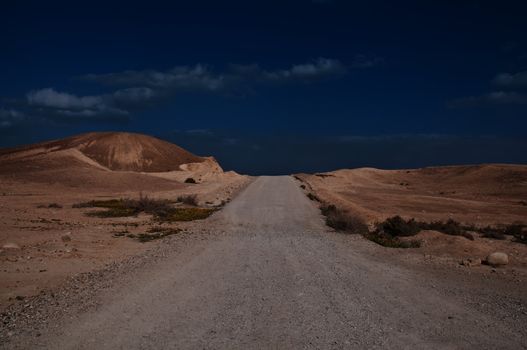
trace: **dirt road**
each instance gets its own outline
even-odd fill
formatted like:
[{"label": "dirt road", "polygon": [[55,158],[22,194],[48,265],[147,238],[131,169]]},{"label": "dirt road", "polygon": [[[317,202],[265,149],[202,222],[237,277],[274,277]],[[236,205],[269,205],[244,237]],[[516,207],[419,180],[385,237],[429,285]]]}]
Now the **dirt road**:
[{"label": "dirt road", "polygon": [[349,348],[518,349],[527,348],[525,304],[512,304],[507,300],[488,301],[503,297],[489,292],[486,299],[459,282],[448,281],[417,272],[370,255],[338,234],[330,232],[325,226],[316,206],[308,200],[292,177],[260,177],[221,211],[211,218],[208,224],[220,233],[213,239],[203,241],[185,251],[166,255],[161,262],[112,286],[104,294],[104,302],[101,306],[66,321],[60,328],[24,343],[31,346],[58,349],[248,349]]}]

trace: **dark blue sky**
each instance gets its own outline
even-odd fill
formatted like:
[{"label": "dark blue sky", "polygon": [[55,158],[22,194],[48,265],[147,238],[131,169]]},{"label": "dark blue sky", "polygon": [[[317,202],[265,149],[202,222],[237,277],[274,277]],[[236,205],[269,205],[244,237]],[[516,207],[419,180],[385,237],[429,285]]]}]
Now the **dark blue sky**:
[{"label": "dark blue sky", "polygon": [[173,141],[197,153],[215,155],[226,168],[253,173],[283,173],[297,171],[316,171],[355,166],[399,167],[484,162],[527,162],[527,19],[527,6],[518,1],[378,1],[358,2],[333,0],[277,1],[196,1],[188,2],[82,2],[26,2],[3,4],[0,13],[0,148],[96,130],[120,130],[147,133]]}]

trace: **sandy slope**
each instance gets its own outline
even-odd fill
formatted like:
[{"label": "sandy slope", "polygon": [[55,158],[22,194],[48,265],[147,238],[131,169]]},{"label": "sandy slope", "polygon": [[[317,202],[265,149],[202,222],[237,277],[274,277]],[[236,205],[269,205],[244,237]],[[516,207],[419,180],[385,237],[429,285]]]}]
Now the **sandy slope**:
[{"label": "sandy slope", "polygon": [[83,305],[94,303],[100,306],[79,312],[79,296],[62,293],[56,304],[70,305],[62,317],[53,311],[64,309],[51,303],[39,309],[41,317],[33,318],[31,309],[20,314],[22,324],[37,319],[45,322],[20,327],[6,344],[8,348],[29,347],[93,349],[138,348],[219,349],[306,348],[310,349],[373,348],[407,349],[411,348],[444,349],[521,349],[526,347],[527,295],[520,285],[504,281],[496,273],[487,280],[477,279],[461,270],[434,270],[422,265],[407,266],[395,256],[386,254],[385,249],[351,235],[342,235],[327,230],[315,204],[307,199],[293,179],[288,177],[261,177],[206,223],[207,228],[216,233],[211,236],[193,235],[195,241],[169,241],[154,262],[143,261],[141,268],[117,271],[101,292],[81,300]]},{"label": "sandy slope", "polygon": [[[127,238],[114,238],[113,233],[123,231],[140,234],[154,224],[150,216],[142,215],[138,217],[103,219],[84,216],[85,210],[72,208],[73,204],[99,199],[136,198],[141,194],[153,197],[173,200],[182,195],[197,195],[200,205],[214,207],[227,201],[250,181],[249,177],[223,171],[218,163],[212,158],[197,157],[175,145],[143,135],[120,133],[92,133],[66,139],[14,149],[0,151],[0,309],[16,301],[16,297],[27,297],[56,286],[73,274],[99,269],[107,263],[136,254],[148,248],[151,244],[142,244]],[[22,249],[1,249],[7,243],[16,243]],[[61,236],[69,233],[72,241],[62,242]],[[58,203],[62,208],[46,208],[50,203]],[[196,179],[196,185],[183,182],[188,178]],[[140,169],[141,171],[120,170],[123,168]],[[159,169],[171,169],[166,172],[159,172]],[[184,161],[196,161],[196,163],[180,163]]]},{"label": "sandy slope", "polygon": [[[297,176],[305,182],[307,190],[315,193],[325,202],[334,204],[364,219],[371,224],[395,215],[427,221],[454,219],[463,223],[481,226],[520,222],[527,223],[527,166],[492,164],[488,165],[437,167],[419,169],[397,170],[384,170],[369,168],[347,169],[321,174],[308,175],[303,173]],[[504,241],[482,238],[475,234],[476,240],[470,241],[462,237],[449,236],[425,230],[416,237],[423,241],[423,247],[414,250],[421,254],[429,254],[454,264],[465,258],[485,258],[490,252],[503,251],[510,255],[512,267],[527,270],[527,246],[512,242],[510,237]]]}]

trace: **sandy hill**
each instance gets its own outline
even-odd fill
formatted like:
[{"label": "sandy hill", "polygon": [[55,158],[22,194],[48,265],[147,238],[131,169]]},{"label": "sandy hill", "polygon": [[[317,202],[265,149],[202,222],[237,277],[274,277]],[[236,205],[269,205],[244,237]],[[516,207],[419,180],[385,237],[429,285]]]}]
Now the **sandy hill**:
[{"label": "sandy hill", "polygon": [[117,132],[101,132],[97,133],[88,133],[64,139],[51,141],[12,149],[0,150],[0,160],[26,160],[51,153],[71,150],[75,151],[95,162],[99,165],[108,169],[116,171],[159,172],[178,170],[181,164],[203,162],[204,158],[199,157],[174,144],[160,140],[156,138],[140,134]]},{"label": "sandy hill", "polygon": [[478,165],[432,167],[419,169],[383,170],[370,168],[346,169],[320,174],[308,175],[304,174],[300,175],[321,198],[328,202],[336,204],[360,214],[370,221],[377,221],[393,215],[399,215],[426,220],[443,220],[454,218],[460,221],[479,224],[491,224],[501,222],[523,221],[527,215],[527,165],[484,164]]},{"label": "sandy hill", "polygon": [[[155,190],[172,189],[194,173],[188,171],[189,167],[206,168],[199,173],[223,173],[222,169],[212,157],[199,157],[174,144],[141,134],[109,132],[89,133],[62,139],[15,148],[0,150],[0,181],[5,185],[9,183],[37,183],[54,184],[85,191],[96,188],[119,191],[136,189],[145,190]],[[179,176],[164,177],[158,174],[175,174]]]}]

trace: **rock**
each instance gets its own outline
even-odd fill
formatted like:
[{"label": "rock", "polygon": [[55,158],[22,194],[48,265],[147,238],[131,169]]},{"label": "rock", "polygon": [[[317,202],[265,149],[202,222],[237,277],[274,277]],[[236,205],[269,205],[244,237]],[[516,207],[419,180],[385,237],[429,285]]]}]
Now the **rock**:
[{"label": "rock", "polygon": [[61,236],[61,240],[64,242],[68,242],[71,241],[71,235],[69,232]]},{"label": "rock", "polygon": [[14,243],[7,243],[2,246],[3,249],[21,249],[21,248],[18,244]]},{"label": "rock", "polygon": [[482,262],[480,258],[466,258],[468,259],[463,259],[459,264],[467,267],[477,266],[481,265]]},{"label": "rock", "polygon": [[486,263],[494,267],[507,265],[509,262],[508,255],[504,253],[500,252],[496,252],[489,254],[486,259]]}]

